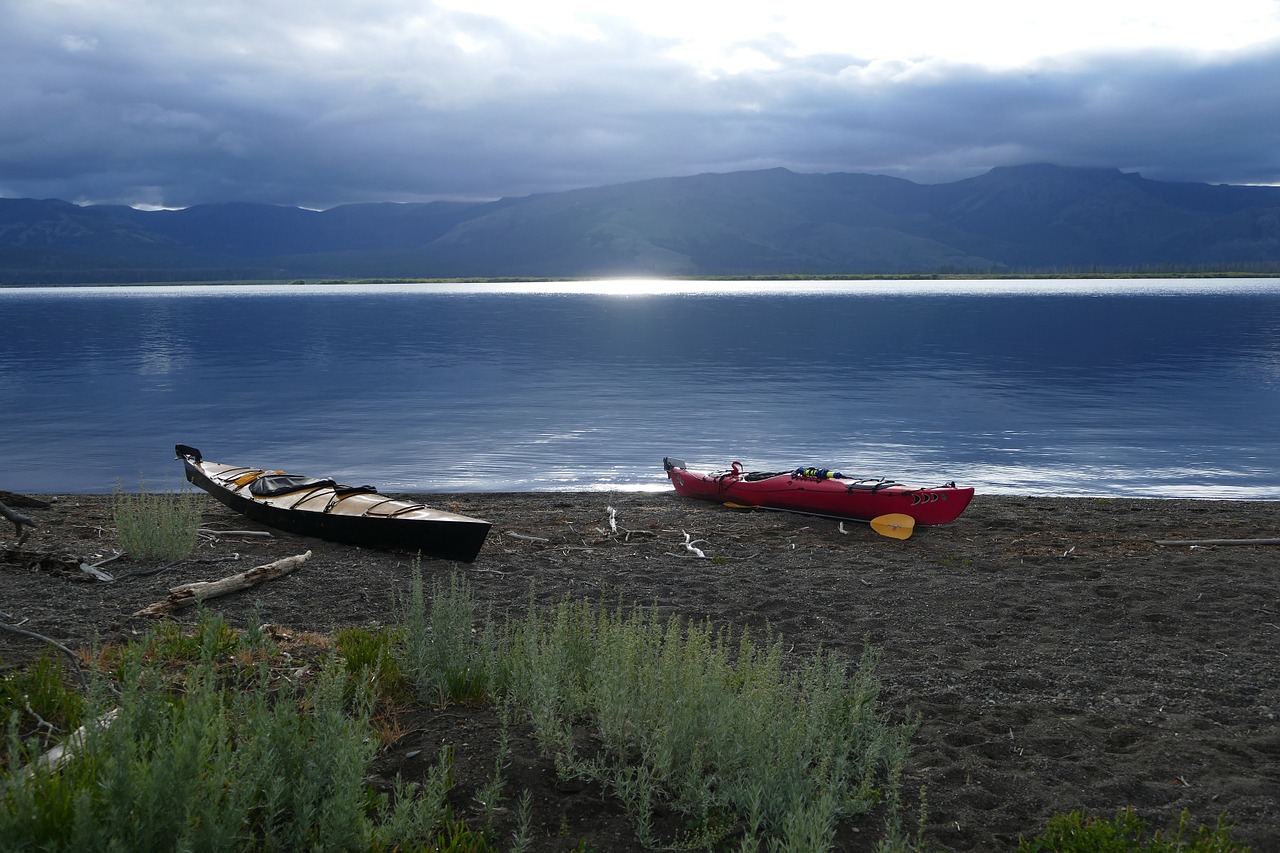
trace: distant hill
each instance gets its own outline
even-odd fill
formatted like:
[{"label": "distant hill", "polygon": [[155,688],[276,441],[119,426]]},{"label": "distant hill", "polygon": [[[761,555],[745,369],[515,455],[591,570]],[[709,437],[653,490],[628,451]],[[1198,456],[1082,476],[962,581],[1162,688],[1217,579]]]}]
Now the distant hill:
[{"label": "distant hill", "polygon": [[318,211],[258,204],[202,205],[176,211],[143,211],[121,206],[79,206],[56,200],[0,199],[0,285],[263,279],[511,277],[824,275],[1187,270],[1280,270],[1280,188],[1157,182],[1117,170],[1028,165],[998,168],[972,179],[933,185],[868,174],[799,174],[783,169],[659,179],[481,203],[359,204]]}]

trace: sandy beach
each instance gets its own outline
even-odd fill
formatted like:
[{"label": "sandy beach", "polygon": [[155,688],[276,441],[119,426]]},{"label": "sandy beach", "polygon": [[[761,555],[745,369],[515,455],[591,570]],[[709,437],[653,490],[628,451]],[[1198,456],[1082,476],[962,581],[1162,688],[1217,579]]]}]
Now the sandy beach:
[{"label": "sandy beach", "polygon": [[[423,502],[491,520],[493,531],[473,564],[423,560],[426,578],[465,574],[480,609],[499,614],[567,596],[653,605],[663,612],[781,635],[793,660],[826,648],[856,660],[867,640],[879,651],[883,706],[895,717],[920,717],[905,778],[911,827],[925,790],[924,841],[933,848],[960,851],[1008,849],[1039,831],[1051,815],[1081,807],[1106,818],[1128,805],[1156,828],[1174,825],[1181,811],[1210,826],[1225,812],[1239,839],[1262,851],[1280,846],[1280,544],[1221,544],[1280,538],[1280,503],[1173,500],[1073,499],[978,495],[966,513],[951,525],[923,528],[906,541],[881,537],[863,524],[763,511],[740,512],[662,492],[421,495]],[[39,524],[19,550],[8,522],[0,532],[0,618],[72,647],[135,637],[153,620],[131,615],[182,582],[210,580],[309,550],[313,558],[290,575],[208,604],[238,626],[253,615],[288,629],[327,632],[345,625],[393,624],[414,558],[276,533],[271,538],[227,535],[203,541],[191,559],[153,574],[124,558],[101,566],[118,579],[108,583],[31,553],[61,553],[89,563],[115,553],[109,496],[40,496],[49,507],[20,509]],[[583,837],[592,849],[633,850],[621,809],[606,794],[556,782],[530,741],[516,737],[509,786],[533,791],[541,851],[570,847]],[[493,727],[485,711],[421,711],[378,763],[383,776],[420,772],[444,742],[488,773]],[[0,631],[0,657],[8,666],[32,659],[41,643]],[[207,499],[204,526],[223,530],[262,529]],[[837,850],[868,850],[878,826],[842,825]],[[459,798],[485,779],[459,773]],[[687,535],[706,556],[701,560],[683,546]]]}]

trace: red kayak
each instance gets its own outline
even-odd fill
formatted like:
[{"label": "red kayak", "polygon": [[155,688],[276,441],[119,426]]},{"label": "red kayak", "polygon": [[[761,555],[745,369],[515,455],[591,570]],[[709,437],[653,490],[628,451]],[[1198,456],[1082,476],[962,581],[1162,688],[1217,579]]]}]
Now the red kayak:
[{"label": "red kayak", "polygon": [[937,525],[952,522],[966,509],[974,495],[974,488],[957,488],[953,482],[933,488],[915,488],[883,479],[854,479],[825,469],[805,468],[779,473],[744,472],[742,463],[735,461],[729,471],[708,473],[690,471],[681,459],[665,458],[664,467],[678,494],[700,499],[866,521],[892,513],[908,515],[920,525]]}]

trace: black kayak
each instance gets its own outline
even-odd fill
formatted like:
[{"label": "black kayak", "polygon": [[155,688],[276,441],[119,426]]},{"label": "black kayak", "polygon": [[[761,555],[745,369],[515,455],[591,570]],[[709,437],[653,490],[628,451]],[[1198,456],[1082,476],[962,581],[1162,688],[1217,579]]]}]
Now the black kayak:
[{"label": "black kayak", "polygon": [[476,558],[491,526],[489,522],[400,499],[385,497],[370,486],[343,486],[330,479],[204,461],[198,449],[180,444],[174,449],[184,463],[186,479],[230,508],[259,523],[297,534],[348,544],[388,550],[407,550],[431,557],[471,562]]}]

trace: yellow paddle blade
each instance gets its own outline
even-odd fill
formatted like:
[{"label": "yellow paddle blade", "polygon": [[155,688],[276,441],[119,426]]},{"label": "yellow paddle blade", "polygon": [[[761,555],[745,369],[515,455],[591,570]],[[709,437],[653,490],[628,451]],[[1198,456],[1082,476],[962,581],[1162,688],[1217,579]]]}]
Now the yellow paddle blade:
[{"label": "yellow paddle blade", "polygon": [[870,526],[878,533],[885,536],[904,540],[910,538],[915,524],[915,519],[909,515],[898,513],[892,513],[879,516],[870,520]]}]

